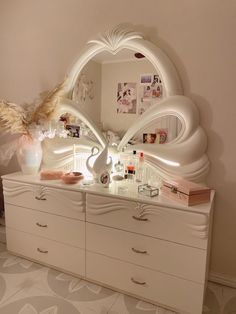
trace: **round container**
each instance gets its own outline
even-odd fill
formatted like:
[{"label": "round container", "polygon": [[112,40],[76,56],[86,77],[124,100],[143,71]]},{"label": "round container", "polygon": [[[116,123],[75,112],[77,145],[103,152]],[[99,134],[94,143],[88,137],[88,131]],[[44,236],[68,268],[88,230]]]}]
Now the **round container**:
[{"label": "round container", "polygon": [[75,184],[82,180],[84,178],[81,172],[71,172],[67,173],[63,175],[62,175],[61,179],[62,179],[64,183],[69,184]]}]

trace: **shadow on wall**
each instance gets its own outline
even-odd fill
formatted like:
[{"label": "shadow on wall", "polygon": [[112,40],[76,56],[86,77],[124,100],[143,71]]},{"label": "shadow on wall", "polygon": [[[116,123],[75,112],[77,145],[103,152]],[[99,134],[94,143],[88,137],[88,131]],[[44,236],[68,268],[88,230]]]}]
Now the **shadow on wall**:
[{"label": "shadow on wall", "polygon": [[[15,172],[20,170],[20,168],[17,161],[16,155],[15,153],[13,157],[10,161],[7,166],[0,165],[0,176],[10,173]],[[4,209],[3,195],[2,184],[2,180],[0,180],[0,216],[1,218],[2,212]],[[4,134],[4,136],[0,136],[0,146],[13,139],[14,137],[10,135],[5,136]]]}]

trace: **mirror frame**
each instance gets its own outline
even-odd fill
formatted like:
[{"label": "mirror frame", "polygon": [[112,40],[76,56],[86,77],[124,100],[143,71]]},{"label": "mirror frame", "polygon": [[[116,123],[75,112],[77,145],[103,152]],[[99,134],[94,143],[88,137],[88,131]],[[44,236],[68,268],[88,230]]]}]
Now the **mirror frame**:
[{"label": "mirror frame", "polygon": [[[101,132],[91,118],[77,108],[76,102],[72,100],[72,94],[77,79],[85,65],[95,56],[100,52],[107,51],[114,55],[123,49],[129,49],[143,54],[152,64],[156,70],[161,76],[165,92],[165,98],[152,106],[141,116],[133,123],[124,136],[118,146],[118,152],[126,147],[129,140],[139,131],[145,128],[147,124],[157,119],[167,115],[171,115],[180,119],[182,125],[181,130],[177,137],[172,141],[163,145],[141,144],[128,146],[127,150],[136,150],[144,152],[148,164],[156,169],[161,177],[165,179],[173,179],[180,176],[195,182],[204,182],[209,169],[209,160],[205,153],[207,148],[207,139],[204,131],[199,124],[199,115],[198,110],[192,100],[184,96],[180,80],[177,72],[173,64],[163,51],[158,47],[144,38],[141,34],[125,28],[121,25],[118,26],[104,34],[99,34],[97,38],[89,41],[84,49],[80,54],[68,74],[65,90],[65,96],[61,101],[59,106],[58,116],[64,112],[69,112],[76,116],[87,125],[96,137],[99,143],[103,148],[107,145],[106,140]],[[45,155],[44,162],[47,160]],[[47,146],[46,153],[49,148]]]}]

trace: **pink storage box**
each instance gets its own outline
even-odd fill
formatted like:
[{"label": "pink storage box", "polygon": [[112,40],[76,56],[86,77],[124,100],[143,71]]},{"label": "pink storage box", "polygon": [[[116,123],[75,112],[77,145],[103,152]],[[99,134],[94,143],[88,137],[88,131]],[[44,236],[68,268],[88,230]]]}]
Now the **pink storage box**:
[{"label": "pink storage box", "polygon": [[177,179],[179,180],[169,181],[164,181],[163,183],[162,190],[162,194],[172,199],[185,205],[190,206],[209,202],[210,200],[211,189],[209,188],[193,182],[182,179]]}]

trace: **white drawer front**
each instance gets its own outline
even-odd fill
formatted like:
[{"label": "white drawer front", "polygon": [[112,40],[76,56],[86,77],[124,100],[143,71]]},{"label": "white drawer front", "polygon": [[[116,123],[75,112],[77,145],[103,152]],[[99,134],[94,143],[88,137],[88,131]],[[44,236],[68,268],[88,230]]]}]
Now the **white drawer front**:
[{"label": "white drawer front", "polygon": [[86,229],[86,248],[90,251],[99,253],[138,265],[146,267],[166,273],[170,274],[204,284],[205,279],[206,257],[206,251],[201,249],[186,246],[161,240],[124,231],[93,224],[87,222]]},{"label": "white drawer front", "polygon": [[85,251],[81,249],[62,244],[60,243],[22,232],[7,228],[7,246],[8,250],[38,261],[46,264],[54,266],[72,273],[80,275],[85,277]]},{"label": "white drawer front", "polygon": [[54,188],[41,185],[37,185],[21,183],[3,180],[3,185],[4,197],[5,203],[34,209],[47,212],[52,213],[63,216],[83,220],[85,219],[84,207],[83,194],[79,192],[72,191]]},{"label": "white drawer front", "polygon": [[201,314],[202,310],[204,286],[199,284],[150,270],[117,260],[93,253],[87,252],[86,257],[87,262],[86,269],[86,276],[89,278],[117,288],[135,295],[169,307],[177,310],[181,313]]},{"label": "white drawer front", "polygon": [[111,197],[102,196],[91,194],[87,194],[86,197],[87,202],[86,207],[86,220],[94,223],[129,231],[154,237],[205,249],[207,247],[208,227],[209,220],[207,215],[189,212],[142,203]]},{"label": "white drawer front", "polygon": [[50,214],[12,205],[6,204],[5,212],[6,218],[6,223],[7,227],[15,229],[21,231],[26,232],[40,236],[77,247],[85,248],[85,222],[78,220]]}]

